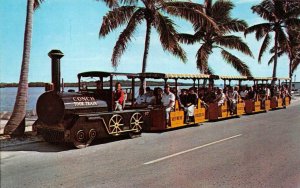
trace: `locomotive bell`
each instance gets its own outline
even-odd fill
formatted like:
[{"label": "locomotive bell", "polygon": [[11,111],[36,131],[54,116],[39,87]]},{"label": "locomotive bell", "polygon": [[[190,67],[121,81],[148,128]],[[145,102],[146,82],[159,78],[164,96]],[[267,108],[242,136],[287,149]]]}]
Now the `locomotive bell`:
[{"label": "locomotive bell", "polygon": [[60,82],[61,77],[60,66],[60,60],[64,55],[60,50],[54,49],[48,53],[48,55],[51,59],[52,60],[51,63],[52,78],[52,82],[54,86],[54,91],[59,92],[60,92],[61,83]]}]

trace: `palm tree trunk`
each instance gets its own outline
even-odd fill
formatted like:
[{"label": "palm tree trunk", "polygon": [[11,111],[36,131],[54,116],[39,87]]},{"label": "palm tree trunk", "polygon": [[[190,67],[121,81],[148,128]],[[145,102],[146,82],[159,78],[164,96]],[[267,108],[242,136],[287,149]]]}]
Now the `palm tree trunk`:
[{"label": "palm tree trunk", "polygon": [[24,134],[25,128],[25,122],[26,108],[28,92],[28,78],[29,66],[30,54],[31,42],[32,28],[33,14],[34,0],[28,0],[27,3],[27,10],[25,30],[24,36],[24,40],[23,53],[21,69],[18,88],[16,99],[14,107],[13,112],[9,120],[5,126],[4,130],[4,134],[6,134],[14,136],[19,136]]},{"label": "palm tree trunk", "polygon": [[[147,24],[146,32],[145,45],[143,59],[142,69],[142,73],[145,73],[146,72],[147,60],[149,49],[150,43],[151,27],[151,22],[147,20],[146,22]],[[141,86],[144,86],[145,85],[144,82],[146,80],[142,79],[141,82]]]},{"label": "palm tree trunk", "polygon": [[271,85],[274,85],[275,83],[274,77],[275,78],[276,78],[277,62],[278,56],[277,52],[278,54],[278,33],[275,29],[275,48],[274,46],[275,51],[274,54],[275,52],[274,57],[274,62],[273,73],[272,75],[273,79]]},{"label": "palm tree trunk", "polygon": [[291,94],[292,84],[292,79],[293,75],[292,70],[292,65],[293,61],[291,57],[290,59],[289,68],[289,79],[290,77],[289,86],[289,90],[288,88],[289,94]]}]

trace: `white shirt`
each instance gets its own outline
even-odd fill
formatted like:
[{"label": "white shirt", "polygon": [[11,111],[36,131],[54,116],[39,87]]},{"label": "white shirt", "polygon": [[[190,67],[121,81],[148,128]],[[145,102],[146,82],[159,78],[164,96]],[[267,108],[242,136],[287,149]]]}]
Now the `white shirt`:
[{"label": "white shirt", "polygon": [[270,89],[268,88],[265,89],[266,93],[266,97],[267,95],[269,98],[270,94]]},{"label": "white shirt", "polygon": [[248,92],[247,90],[243,91],[242,92],[241,90],[240,95],[242,98],[246,97],[246,96]]},{"label": "white shirt", "polygon": [[173,102],[171,107],[172,107],[176,104],[174,103],[175,101],[175,95],[173,93],[169,92],[169,94],[163,93],[161,101],[162,101],[163,105],[164,106],[168,106],[170,103],[171,100]]},{"label": "white shirt", "polygon": [[155,98],[155,95],[154,97],[152,93],[145,93],[145,102],[149,104],[152,103]]},{"label": "white shirt", "polygon": [[226,99],[226,95],[224,93],[220,93],[222,94],[217,95],[217,99],[219,99],[218,103],[221,104],[223,104]]},{"label": "white shirt", "polygon": [[147,96],[146,98],[146,102],[149,104],[153,103],[155,99],[155,96]]},{"label": "white shirt", "polygon": [[146,97],[143,93],[143,95],[139,95],[136,99],[136,103],[139,104],[145,103],[146,101]]},{"label": "white shirt", "polygon": [[238,100],[238,93],[235,89],[232,94],[232,98],[231,98],[233,103],[236,103]]}]

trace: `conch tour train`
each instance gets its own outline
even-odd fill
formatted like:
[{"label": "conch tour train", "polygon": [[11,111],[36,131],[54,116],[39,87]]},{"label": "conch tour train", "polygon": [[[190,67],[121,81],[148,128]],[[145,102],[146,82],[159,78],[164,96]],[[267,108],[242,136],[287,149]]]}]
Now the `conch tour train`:
[{"label": "conch tour train", "polygon": [[[78,73],[78,91],[73,90],[63,91],[62,87],[60,69],[60,59],[64,56],[60,50],[52,50],[48,54],[52,60],[52,83],[46,84],[44,93],[38,98],[36,107],[38,118],[34,125],[35,130],[49,143],[71,143],[78,148],[84,148],[91,144],[92,140],[121,135],[127,135],[132,138],[140,136],[143,131],[162,131],[175,128],[196,125],[208,121],[212,121],[262,112],[266,112],[273,109],[282,109],[289,105],[291,99],[285,83],[289,78],[252,77],[240,76],[226,76],[199,74],[175,74],[153,73],[118,73],[95,71]],[[141,83],[154,80],[162,86],[135,89],[137,81]],[[214,85],[215,80],[224,80],[224,88],[219,88]],[[131,87],[122,86],[124,80],[131,83]],[[277,84],[272,86],[268,84],[274,79]],[[236,82],[232,87],[230,82]]]}]

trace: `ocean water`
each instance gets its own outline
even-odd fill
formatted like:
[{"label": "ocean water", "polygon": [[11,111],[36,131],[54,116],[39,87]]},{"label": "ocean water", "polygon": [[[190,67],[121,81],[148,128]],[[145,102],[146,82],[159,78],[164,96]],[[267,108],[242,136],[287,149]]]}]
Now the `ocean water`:
[{"label": "ocean water", "polygon": [[[4,112],[4,111],[8,112],[12,112],[13,110],[14,105],[17,92],[17,87],[7,87],[5,88],[0,88],[0,112]],[[44,87],[29,87],[28,90],[28,95],[27,110],[35,110],[36,108],[36,103],[39,96],[45,91]],[[65,88],[65,92],[66,91],[69,89],[73,89],[77,90],[77,88]]]}]

